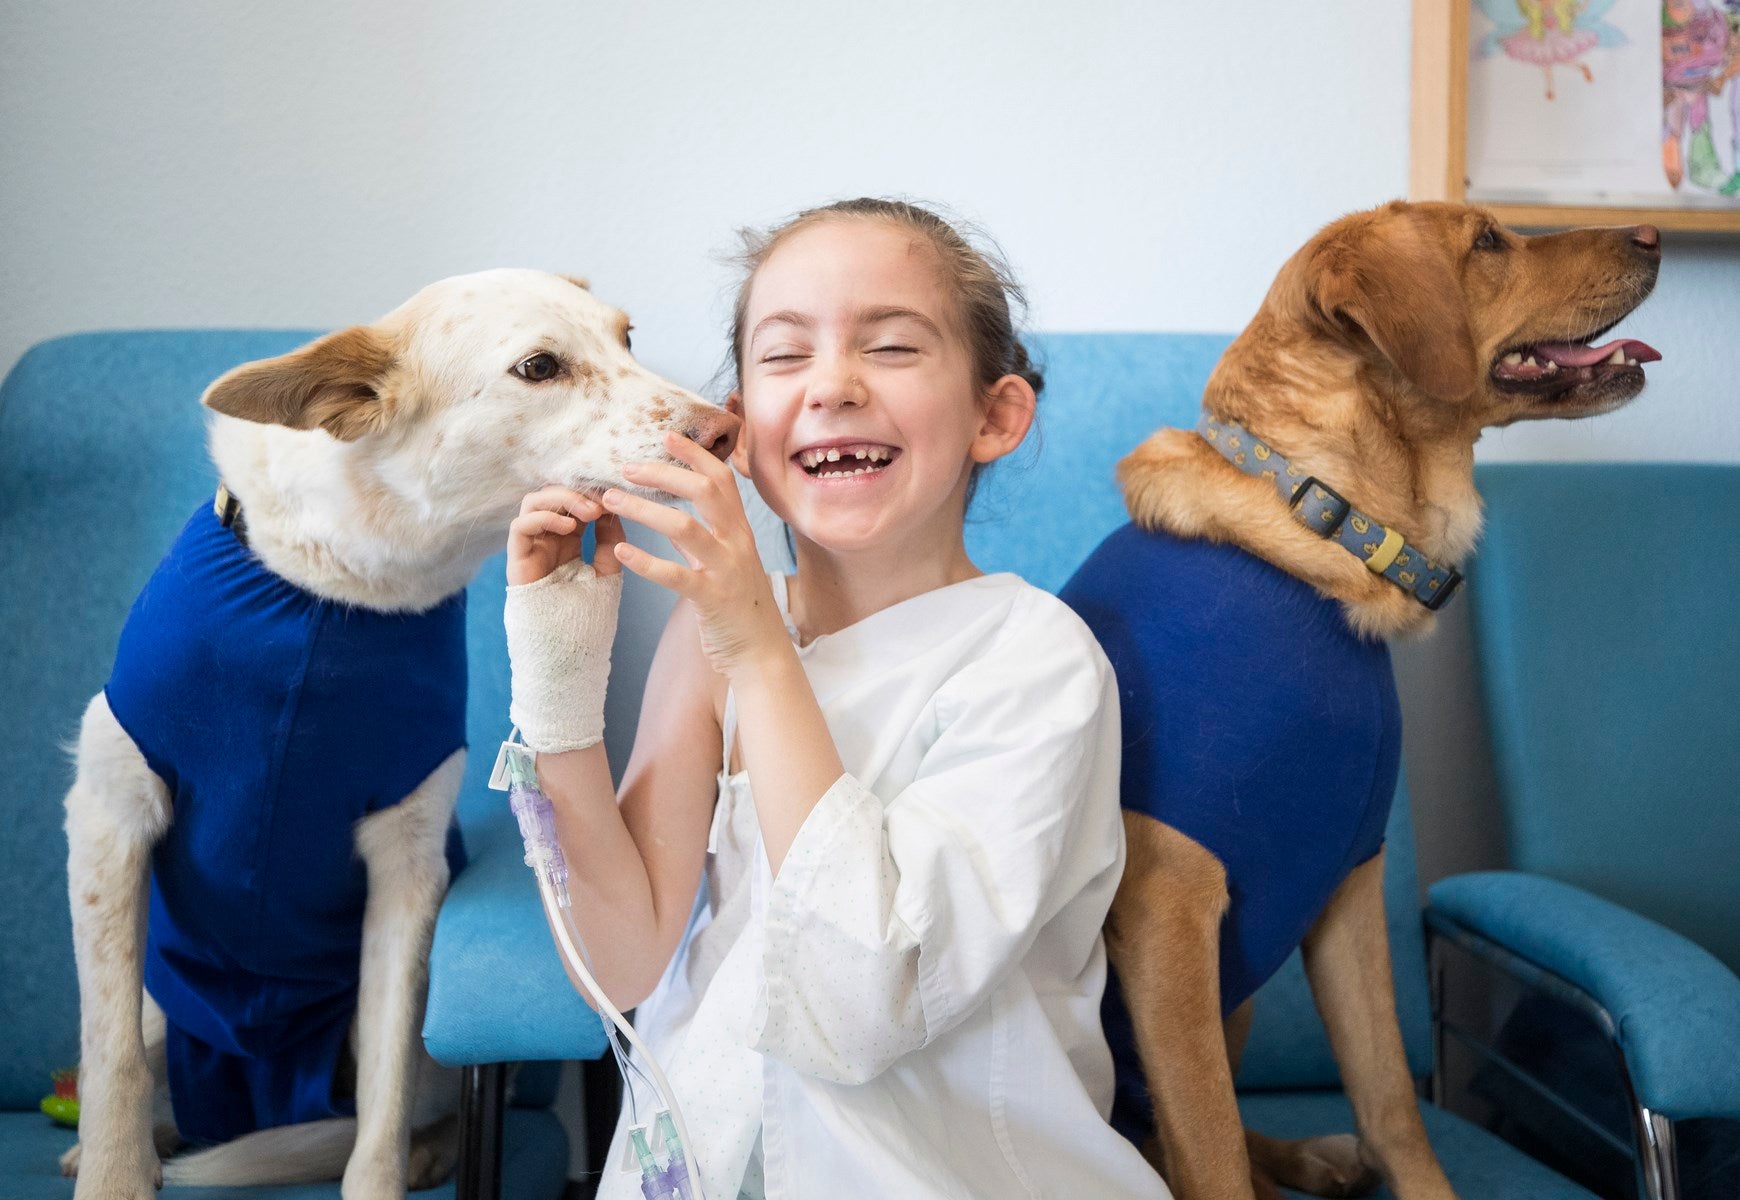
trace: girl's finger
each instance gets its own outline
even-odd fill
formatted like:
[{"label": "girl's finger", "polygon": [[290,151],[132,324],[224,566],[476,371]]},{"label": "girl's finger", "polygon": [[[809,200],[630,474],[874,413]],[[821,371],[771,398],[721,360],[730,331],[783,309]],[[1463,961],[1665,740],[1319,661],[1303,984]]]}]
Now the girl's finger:
[{"label": "girl's finger", "polygon": [[663,490],[690,502],[701,519],[717,534],[736,526],[748,527],[748,520],[733,477],[729,475],[721,479],[669,464],[645,462],[625,464],[624,473],[633,482]]},{"label": "girl's finger", "polygon": [[703,559],[714,540],[710,531],[700,521],[676,509],[638,496],[612,489],[604,494],[603,502],[608,511],[635,521],[663,534],[693,559]]},{"label": "girl's finger", "polygon": [[523,498],[520,509],[521,515],[536,511],[566,512],[583,521],[594,520],[602,510],[596,499],[569,488],[552,485],[534,491]]},{"label": "girl's finger", "polygon": [[620,563],[636,574],[681,595],[687,595],[687,586],[694,573],[680,565],[651,554],[622,540],[613,546],[614,555]]},{"label": "girl's finger", "polygon": [[699,501],[712,484],[708,478],[688,469],[666,463],[639,461],[624,464],[623,474],[633,482],[647,487],[659,489],[691,502]]},{"label": "girl's finger", "polygon": [[510,534],[528,538],[543,534],[567,535],[580,529],[580,522],[575,518],[559,511],[539,509],[527,512],[516,518],[510,525]]},{"label": "girl's finger", "polygon": [[592,564],[598,576],[607,576],[620,573],[623,564],[614,551],[615,546],[626,541],[620,518],[611,513],[605,513],[594,523],[595,543]]},{"label": "girl's finger", "polygon": [[663,440],[667,451],[699,474],[717,480],[730,478],[730,469],[727,463],[719,459],[692,439],[673,432],[666,432]]}]

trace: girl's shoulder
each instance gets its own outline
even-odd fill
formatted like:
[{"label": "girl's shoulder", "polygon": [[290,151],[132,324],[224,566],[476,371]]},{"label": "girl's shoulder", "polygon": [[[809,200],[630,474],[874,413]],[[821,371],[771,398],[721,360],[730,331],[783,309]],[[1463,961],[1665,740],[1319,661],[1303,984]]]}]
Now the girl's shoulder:
[{"label": "girl's shoulder", "polygon": [[1075,610],[1051,593],[1011,573],[982,577],[999,580],[997,587],[1007,608],[998,639],[999,646],[1009,646],[1031,650],[1044,646],[1080,654],[1091,660],[1103,660],[1104,656],[1092,632]]}]

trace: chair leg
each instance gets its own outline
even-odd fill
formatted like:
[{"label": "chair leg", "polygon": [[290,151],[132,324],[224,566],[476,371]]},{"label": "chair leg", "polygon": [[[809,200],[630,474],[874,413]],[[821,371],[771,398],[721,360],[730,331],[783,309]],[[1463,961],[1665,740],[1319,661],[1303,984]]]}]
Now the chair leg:
[{"label": "chair leg", "polygon": [[499,1063],[463,1067],[459,1114],[460,1144],[455,1186],[455,1200],[500,1200],[503,1114],[505,1105],[506,1065]]},{"label": "chair leg", "polygon": [[1645,1200],[1680,1200],[1675,1133],[1671,1120],[1640,1105],[1634,1105],[1633,1118],[1637,1139],[1638,1195]]},{"label": "chair leg", "polygon": [[589,1176],[600,1180],[608,1166],[608,1156],[622,1103],[622,1081],[614,1057],[598,1058],[580,1062],[586,1143],[586,1170]]},{"label": "chair leg", "polygon": [[1446,1081],[1446,1036],[1444,1007],[1446,1003],[1446,968],[1440,940],[1429,927],[1425,934],[1428,965],[1430,1018],[1433,1042],[1433,1056],[1428,1085],[1428,1095],[1432,1104],[1441,1108],[1445,1106]]}]

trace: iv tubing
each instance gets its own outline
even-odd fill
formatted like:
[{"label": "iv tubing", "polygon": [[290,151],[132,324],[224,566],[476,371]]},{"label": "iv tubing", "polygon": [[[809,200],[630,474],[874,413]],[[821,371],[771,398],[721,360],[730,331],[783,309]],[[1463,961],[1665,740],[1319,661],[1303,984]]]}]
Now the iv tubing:
[{"label": "iv tubing", "polygon": [[[693,1161],[693,1144],[688,1128],[661,1067],[630,1024],[608,998],[589,970],[578,946],[580,940],[569,909],[560,903],[544,871],[533,871],[537,880],[545,911],[565,958],[598,1008],[626,1037],[652,1074],[654,1085],[663,1103],[670,1111],[682,1143],[684,1155],[691,1161],[690,1180],[694,1200],[707,1200],[697,1166]],[[631,1089],[633,1081],[626,1081]]]}]

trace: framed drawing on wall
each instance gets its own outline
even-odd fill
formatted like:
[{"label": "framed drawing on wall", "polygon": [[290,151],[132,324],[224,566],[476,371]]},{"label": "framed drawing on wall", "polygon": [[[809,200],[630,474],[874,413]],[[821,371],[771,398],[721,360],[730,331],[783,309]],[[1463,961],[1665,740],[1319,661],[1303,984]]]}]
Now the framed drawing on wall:
[{"label": "framed drawing on wall", "polygon": [[1414,0],[1410,196],[1485,204],[1510,225],[1535,228],[1587,224],[1651,223],[1665,228],[1740,232],[1740,0]]}]

